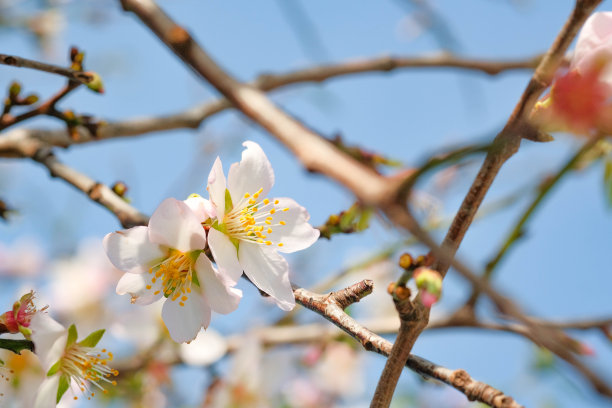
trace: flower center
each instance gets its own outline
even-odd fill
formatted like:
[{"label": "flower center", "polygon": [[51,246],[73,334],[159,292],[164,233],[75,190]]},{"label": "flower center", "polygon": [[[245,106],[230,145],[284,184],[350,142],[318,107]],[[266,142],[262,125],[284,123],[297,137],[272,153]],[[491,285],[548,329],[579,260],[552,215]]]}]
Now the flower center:
[{"label": "flower center", "polygon": [[[116,386],[116,381],[109,378],[112,376],[116,376],[120,373],[106,364],[113,359],[113,354],[105,349],[99,350],[94,348],[82,346],[76,343],[66,349],[61,363],[60,370],[61,373],[68,376],[71,380],[74,379],[81,392],[85,393],[90,400],[95,394],[90,387],[94,385],[104,393],[108,392],[100,383],[102,381]],[[75,395],[74,399],[78,399]]]},{"label": "flower center", "polygon": [[[158,295],[162,290],[165,297],[172,301],[179,300],[179,305],[184,307],[184,303],[188,298],[188,296],[191,292],[191,288],[193,273],[193,261],[189,254],[170,248],[168,257],[162,262],[154,267],[150,268],[149,273],[154,275],[151,279],[152,284],[160,280],[162,289],[155,290],[154,295]],[[145,289],[152,289],[152,285],[148,284]]]},{"label": "flower center", "polygon": [[[286,212],[290,208],[278,208],[279,200],[272,201],[267,198],[259,199],[263,189],[261,188],[253,194],[246,193],[239,202],[235,204],[231,211],[225,215],[223,221],[228,235],[235,239],[263,245],[271,246],[273,243],[268,237],[272,233],[274,228],[286,225],[286,222],[282,220],[275,222],[275,217],[281,212]],[[281,248],[284,244],[281,241],[274,244]]]}]

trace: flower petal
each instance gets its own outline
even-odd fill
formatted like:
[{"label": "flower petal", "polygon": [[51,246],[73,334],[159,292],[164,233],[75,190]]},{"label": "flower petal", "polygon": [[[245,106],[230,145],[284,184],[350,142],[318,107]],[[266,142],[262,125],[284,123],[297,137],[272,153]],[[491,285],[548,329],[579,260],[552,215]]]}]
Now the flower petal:
[{"label": "flower petal", "polygon": [[204,297],[213,311],[223,314],[227,314],[237,309],[239,303],[242,296],[242,291],[231,287],[235,282],[218,273],[214,269],[209,259],[202,253],[198,258],[195,265],[196,272],[203,292]]},{"label": "flower petal", "polygon": [[200,332],[195,340],[188,344],[181,344],[179,350],[181,358],[186,364],[206,366],[211,364],[219,360],[227,353],[228,347],[227,340],[212,328],[204,332]]},{"label": "flower petal", "polygon": [[226,180],[223,172],[222,163],[219,157],[217,157],[209,174],[207,189],[211,200],[216,210],[216,214],[219,219],[222,219],[225,214],[225,202]]},{"label": "flower petal", "polygon": [[103,240],[103,244],[108,257],[115,267],[125,272],[136,273],[143,273],[148,272],[150,266],[158,259],[164,257],[165,253],[158,245],[151,242],[148,235],[148,228],[143,226],[138,226],[129,229],[107,234]]},{"label": "flower petal", "polygon": [[[162,296],[161,290],[162,290],[161,280],[159,279],[154,283],[151,281],[153,274],[133,274],[127,273],[122,276],[117,285],[116,289],[116,293],[120,295],[129,294],[131,297],[132,302],[141,305],[147,305],[159,300]],[[150,285],[151,289],[147,289],[147,285]],[[159,292],[155,294],[158,290]]]},{"label": "flower petal", "polygon": [[581,30],[577,40],[575,50],[570,65],[570,70],[574,69],[583,70],[593,63],[595,58],[605,56],[612,57],[612,12],[598,12],[591,15],[585,22]]},{"label": "flower petal", "polygon": [[[62,356],[66,345],[68,333],[66,329],[59,323],[52,318],[47,313],[39,312],[34,315],[31,321],[30,327],[32,330],[32,334],[31,338],[35,345],[36,352],[41,362],[46,373]],[[55,395],[53,400],[55,402]]]},{"label": "flower petal", "polygon": [[279,307],[283,310],[287,311],[292,310],[295,305],[295,300],[288,275],[289,267],[287,261],[280,255],[274,251],[265,248],[259,245],[241,242],[239,249],[239,258],[245,273],[252,282],[260,289],[272,297]]},{"label": "flower petal", "polygon": [[185,252],[195,250],[204,249],[206,242],[206,234],[196,215],[186,204],[173,198],[168,198],[162,202],[152,215],[149,224],[149,238],[152,242]]},{"label": "flower petal", "polygon": [[230,240],[228,236],[213,228],[210,228],[208,236],[208,244],[214,259],[220,271],[220,273],[225,275],[234,282],[237,282],[242,274],[243,269],[238,260],[238,255],[236,247]]},{"label": "flower petal", "polygon": [[[310,216],[306,209],[290,198],[277,198],[279,203],[274,207],[279,209],[273,216],[273,223],[277,224],[282,221],[286,225],[277,225],[272,228],[272,232],[268,234],[268,240],[274,243],[274,249],[280,252],[289,253],[304,249],[309,247],[318,239],[320,234],[319,230],[312,227],[308,222]],[[283,212],[282,209],[289,209]],[[282,246],[277,245],[282,242]]]},{"label": "flower petal", "polygon": [[183,201],[196,215],[200,223],[204,222],[210,218],[216,218],[216,212],[214,207],[212,203],[208,200],[196,194],[190,195],[190,197]]},{"label": "flower petal", "polygon": [[246,193],[253,194],[262,187],[261,197],[265,197],[273,186],[275,177],[271,164],[262,149],[257,143],[250,141],[246,141],[242,144],[247,148],[243,151],[241,162],[232,164],[228,174],[228,189],[235,205]]},{"label": "flower petal", "polygon": [[188,342],[194,339],[202,327],[208,327],[211,317],[211,310],[199,293],[193,291],[184,302],[184,306],[181,306],[178,299],[174,301],[169,298],[165,300],[162,310],[162,317],[172,339],[179,343]]},{"label": "flower petal", "polygon": [[55,408],[60,377],[59,375],[54,375],[50,377],[46,377],[43,381],[36,392],[36,397],[34,405],[34,408]]}]

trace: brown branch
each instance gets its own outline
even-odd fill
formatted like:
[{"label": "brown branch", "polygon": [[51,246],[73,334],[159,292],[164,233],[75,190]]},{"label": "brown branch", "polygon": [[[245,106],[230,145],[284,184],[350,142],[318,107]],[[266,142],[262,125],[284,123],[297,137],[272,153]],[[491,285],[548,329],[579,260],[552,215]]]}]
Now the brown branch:
[{"label": "brown branch", "polygon": [[[541,56],[523,60],[509,61],[492,61],[464,59],[446,54],[436,56],[412,57],[382,57],[313,67],[281,74],[263,74],[251,83],[254,87],[266,92],[290,85],[312,82],[323,82],[336,77],[379,71],[388,72],[403,68],[418,68],[422,67],[439,68],[457,68],[481,71],[492,76],[508,70],[535,68]],[[104,122],[100,124],[95,135],[91,135],[87,129],[80,126],[76,128],[79,137],[74,139],[61,130],[29,129],[19,129],[4,134],[0,141],[0,156],[14,156],[20,149],[19,144],[27,144],[30,138],[41,140],[50,145],[61,147],[67,147],[73,144],[87,143],[110,138],[135,136],[147,133],[186,128],[197,129],[203,121],[220,112],[233,107],[227,99],[221,98],[174,114],[155,117],[145,117],[113,122]]]},{"label": "brown branch", "polygon": [[19,57],[12,55],[0,54],[0,64],[8,65],[11,66],[28,68],[63,76],[69,79],[86,85],[90,83],[94,78],[92,74],[86,72],[78,71],[37,61]]},{"label": "brown branch", "polygon": [[[303,306],[319,314],[360,342],[365,349],[389,357],[393,344],[361,325],[345,313],[342,308],[343,304],[338,301],[338,296],[344,297],[345,292],[348,288],[343,291],[334,292],[324,295],[314,293],[302,288],[296,288],[294,292],[296,301]],[[521,407],[521,405],[515,402],[512,397],[506,395],[487,384],[474,380],[463,370],[453,370],[439,366],[420,357],[408,354],[403,364],[426,377],[439,380],[455,388],[466,395],[468,399],[482,402],[494,407]],[[364,281],[352,286],[354,287],[358,285],[365,286],[372,284]],[[358,294],[352,298],[360,298]]]},{"label": "brown branch", "polygon": [[110,188],[103,184],[95,181],[58,161],[51,149],[42,147],[32,155],[32,159],[44,165],[49,171],[52,177],[59,177],[87,195],[93,201],[103,206],[113,213],[121,223],[123,227],[128,228],[133,226],[146,224],[149,218],[142,214],[113,192]]},{"label": "brown branch", "polygon": [[[487,294],[502,313],[506,313],[528,325],[536,342],[554,350],[563,358],[580,369],[579,363],[574,355],[566,350],[560,342],[558,334],[531,324],[511,301],[499,295],[487,284],[454,260],[454,256],[477,211],[503,164],[517,151],[523,138],[533,138],[537,133],[526,120],[542,91],[551,84],[553,76],[561,64],[565,53],[580,28],[588,16],[600,2],[600,0],[578,0],[572,13],[554,42],[539,64],[506,125],[494,141],[477,176],[460,207],[441,247],[436,244],[416,223],[413,217],[400,205],[394,204],[385,211],[389,218],[410,231],[425,244],[429,247],[436,258],[433,268],[444,276],[451,265],[474,285],[474,289],[487,288]],[[426,324],[405,324],[411,330],[400,330],[394,350],[388,360],[380,379],[371,407],[388,407],[401,371],[398,367],[401,360],[411,348]],[[428,320],[429,312],[418,302],[413,308],[412,314],[414,318]],[[600,392],[612,396],[610,388],[594,381],[591,376],[592,385]]]},{"label": "brown branch", "polygon": [[80,83],[70,81],[62,89],[43,103],[36,107],[20,115],[16,116],[8,114],[3,114],[0,118],[0,131],[21,122],[39,115],[46,115],[56,117],[65,120],[64,116],[56,110],[56,105],[57,103],[80,85]]}]

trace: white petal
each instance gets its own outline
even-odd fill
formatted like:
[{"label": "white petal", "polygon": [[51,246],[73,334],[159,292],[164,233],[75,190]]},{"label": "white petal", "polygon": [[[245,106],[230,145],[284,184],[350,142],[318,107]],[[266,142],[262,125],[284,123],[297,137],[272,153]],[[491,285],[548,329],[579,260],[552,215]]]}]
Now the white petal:
[{"label": "white petal", "polygon": [[138,226],[129,229],[107,234],[103,240],[103,244],[108,257],[115,267],[125,272],[138,273],[142,273],[147,272],[152,263],[157,259],[164,257],[165,253],[157,244],[150,242],[148,235],[148,228],[143,226]]},{"label": "white petal", "polygon": [[162,202],[152,215],[149,224],[149,238],[152,242],[172,248],[176,249],[182,252],[204,249],[206,242],[206,235],[204,230],[197,217],[186,204],[173,198],[168,198]]},{"label": "white petal", "polygon": [[47,313],[41,312],[37,312],[31,320],[32,340],[35,345],[36,352],[43,366],[45,373],[62,357],[67,341],[67,330],[59,323],[52,318]]},{"label": "white petal", "polygon": [[213,228],[210,228],[208,236],[208,244],[214,259],[220,271],[220,273],[225,275],[234,282],[237,282],[242,274],[243,269],[238,260],[238,254],[236,248],[227,235]]},{"label": "white petal", "polygon": [[261,197],[266,197],[274,183],[274,173],[271,164],[262,149],[257,143],[251,141],[247,141],[242,144],[247,148],[243,151],[241,162],[232,164],[228,174],[228,189],[235,205],[246,193],[253,194],[262,187]]},{"label": "white petal", "polygon": [[[280,203],[274,206],[278,210],[272,215],[274,224],[278,224],[282,220],[286,225],[277,225],[272,228],[272,232],[268,234],[268,240],[274,243],[273,248],[280,252],[290,253],[310,247],[318,239],[320,234],[319,230],[312,227],[308,222],[310,216],[306,209],[290,198],[276,198]],[[288,208],[287,212],[282,210]],[[277,245],[282,242],[282,246]]]},{"label": "white petal", "polygon": [[205,302],[201,295],[194,290],[184,302],[184,306],[180,306],[179,299],[174,301],[169,298],[165,300],[162,310],[162,317],[172,339],[179,343],[188,342],[194,339],[202,327],[208,327],[211,317],[211,309]]},{"label": "white petal", "polygon": [[237,309],[239,303],[242,296],[242,291],[231,287],[235,282],[217,273],[214,269],[209,259],[202,253],[196,261],[195,267],[199,282],[200,282],[204,297],[213,311],[223,314],[227,314]]},{"label": "white petal", "polygon": [[295,300],[288,275],[289,267],[287,262],[283,257],[272,250],[266,249],[259,245],[241,242],[239,249],[239,258],[245,273],[252,282],[260,289],[272,297],[281,309],[287,311],[291,310],[295,305]]},{"label": "white petal", "polygon": [[198,195],[195,194],[183,201],[196,215],[200,223],[204,222],[210,218],[214,218],[216,212],[212,203],[208,200]]},{"label": "white petal", "polygon": [[[153,274],[135,274],[127,273],[122,276],[117,285],[116,289],[116,293],[120,295],[129,294],[135,304],[147,305],[160,299],[162,296],[161,290],[162,290],[161,280],[158,279],[154,284],[152,281]],[[147,285],[151,285],[151,289],[147,289]],[[158,290],[160,293],[155,294]]]},{"label": "white petal", "polygon": [[578,68],[580,70],[586,68],[593,62],[593,58],[602,53],[607,53],[608,56],[612,56],[612,12],[598,12],[591,15],[585,22],[581,30],[577,40],[574,55],[570,65],[570,69]]},{"label": "white petal", "polygon": [[195,340],[188,344],[181,344],[179,350],[182,361],[191,365],[200,365],[204,366],[212,364],[222,358],[227,352],[228,348],[227,341],[219,333],[209,328],[207,331],[201,331]]},{"label": "white petal", "polygon": [[224,175],[221,161],[219,157],[217,157],[209,174],[207,188],[211,200],[216,210],[218,219],[222,219],[225,213],[225,202],[226,180]]},{"label": "white petal", "polygon": [[54,375],[53,376],[45,378],[38,389],[36,393],[36,397],[34,405],[34,408],[55,408],[56,406],[57,393],[59,385],[60,375]]}]

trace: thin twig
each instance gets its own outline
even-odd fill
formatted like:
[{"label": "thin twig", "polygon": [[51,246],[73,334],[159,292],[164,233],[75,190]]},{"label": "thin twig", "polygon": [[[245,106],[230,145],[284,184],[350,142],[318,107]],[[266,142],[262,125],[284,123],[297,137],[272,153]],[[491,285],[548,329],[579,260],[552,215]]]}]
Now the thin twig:
[{"label": "thin twig", "polygon": [[[522,60],[510,61],[492,61],[465,59],[446,54],[434,56],[412,57],[394,57],[390,56],[319,66],[278,74],[261,74],[251,85],[265,92],[291,85],[312,82],[320,83],[337,77],[374,72],[388,72],[400,69],[413,68],[455,68],[480,71],[491,75],[495,75],[508,70],[525,69],[534,69],[541,56]],[[196,129],[207,119],[216,114],[233,107],[227,99],[223,98],[202,104],[174,114],[152,117],[137,118],[112,122],[101,122],[95,135],[91,135],[87,129],[81,126],[76,127],[79,138],[72,138],[61,130],[29,129],[18,129],[4,134],[0,141],[0,156],[12,156],[21,150],[18,145],[27,143],[30,138],[39,139],[50,145],[61,147],[67,147],[73,144],[87,143],[110,138],[135,136],[147,133],[186,128]]]},{"label": "thin twig", "polygon": [[50,148],[40,148],[32,157],[32,159],[44,165],[49,171],[52,177],[57,177],[62,179],[84,193],[93,201],[103,206],[113,213],[121,223],[123,227],[128,228],[133,226],[146,224],[149,218],[142,214],[116,194],[108,187],[69,167],[59,161],[55,156]]},{"label": "thin twig", "polygon": [[0,64],[8,65],[11,66],[28,68],[63,76],[71,80],[87,85],[94,79],[93,75],[89,73],[81,71],[77,71],[67,68],[28,59],[12,55],[0,54]]},{"label": "thin twig", "polygon": [[[487,263],[483,278],[489,279],[497,266],[513,245],[517,242],[524,232],[524,226],[544,199],[560,181],[563,177],[569,173],[581,159],[585,155],[595,146],[596,146],[603,137],[601,134],[600,136],[589,139],[566,163],[552,178],[547,179],[532,202],[523,213],[506,238],[495,256]],[[479,292],[473,292],[466,304],[473,306],[476,302],[478,297]]]}]

